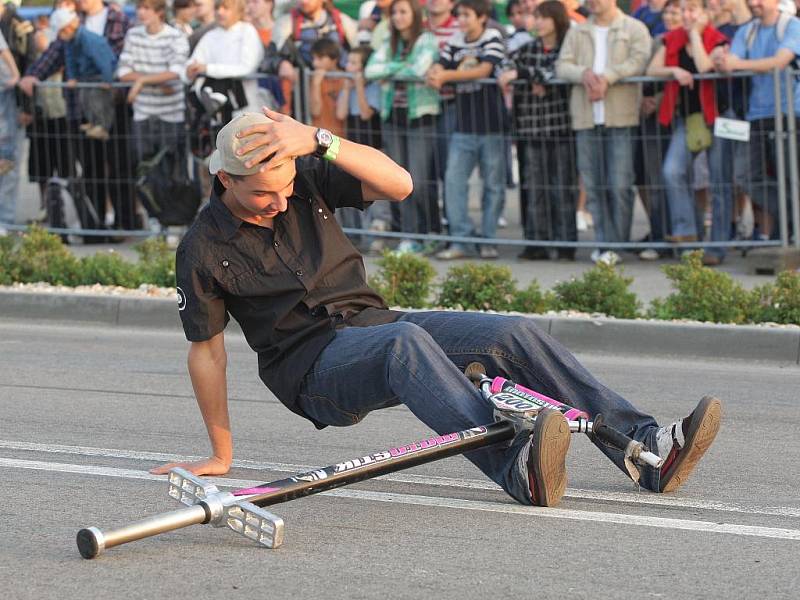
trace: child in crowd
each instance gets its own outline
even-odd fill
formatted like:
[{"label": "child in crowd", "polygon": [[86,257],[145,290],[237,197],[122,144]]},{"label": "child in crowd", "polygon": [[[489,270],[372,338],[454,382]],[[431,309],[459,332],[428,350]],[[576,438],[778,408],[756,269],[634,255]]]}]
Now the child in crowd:
[{"label": "child in crowd", "polygon": [[[112,83],[117,63],[117,58],[105,38],[90,31],[82,25],[78,16],[73,10],[61,8],[54,11],[50,18],[51,27],[65,45],[65,76],[69,85],[74,86],[77,82]],[[104,141],[109,139],[109,131],[114,121],[114,110],[112,92],[109,86],[95,85],[79,89],[79,101],[83,112],[84,122],[81,127],[88,137]]]},{"label": "child in crowd", "polygon": [[345,121],[346,136],[349,140],[375,148],[380,149],[382,144],[381,137],[380,111],[381,107],[381,92],[380,85],[376,82],[366,82],[364,75],[364,69],[372,53],[372,49],[368,46],[361,46],[354,49],[349,53],[345,70],[353,76],[344,80],[343,86],[337,100],[336,117]]},{"label": "child in crowd", "polygon": [[195,18],[196,9],[194,0],[173,0],[173,26],[188,37],[192,34],[194,30],[192,24]]},{"label": "child in crowd", "polygon": [[[474,234],[474,228],[468,212],[468,179],[475,166],[479,163],[483,181],[481,234],[485,238],[495,238],[499,211],[505,192],[505,147],[506,111],[498,85],[483,85],[476,80],[492,77],[495,69],[505,59],[505,44],[499,32],[486,26],[491,7],[488,0],[460,0],[456,8],[460,31],[453,35],[441,51],[439,62],[430,68],[426,77],[427,83],[436,90],[448,83],[455,84],[457,113],[455,129],[450,142],[445,179],[445,202],[450,234],[457,237],[466,237]],[[459,242],[437,253],[437,258],[444,260],[462,258],[468,254],[467,245]],[[480,251],[481,258],[497,258],[498,254],[495,245],[481,244]]]},{"label": "child in crowd", "polygon": [[257,80],[246,78],[256,73],[264,55],[264,48],[258,33],[253,25],[245,21],[245,0],[221,0],[216,9],[216,21],[219,26],[210,30],[202,36],[191,54],[185,73],[186,80],[193,81],[192,91],[205,108],[206,112],[219,115],[219,123],[225,123],[242,112],[258,112],[260,108]]},{"label": "child in crowd", "polygon": [[338,97],[343,88],[344,79],[327,77],[329,73],[339,73],[339,60],[341,56],[341,48],[335,41],[329,38],[320,38],[311,46],[312,62],[314,70],[311,80],[309,100],[313,126],[330,130],[335,135],[344,136],[344,120],[337,116],[336,105]]},{"label": "child in crowd", "polygon": [[509,55],[515,52],[524,45],[532,40],[533,37],[530,32],[533,26],[533,18],[528,12],[522,0],[509,0],[506,6],[506,15],[514,31],[506,40],[507,50]]},{"label": "child in crowd", "polygon": [[[577,181],[569,109],[569,90],[567,86],[547,85],[555,76],[555,63],[563,40],[570,26],[570,21],[564,5],[558,0],[548,0],[539,4],[534,12],[534,27],[537,37],[517,51],[511,58],[514,69],[501,74],[500,82],[504,85],[517,78],[526,82],[514,86],[514,119],[526,162],[520,162],[520,172],[525,171],[530,180],[526,201],[524,232],[526,239],[577,241],[577,232],[575,218]],[[523,259],[536,260],[549,258],[548,248],[528,246],[518,257]],[[557,250],[558,259],[574,260],[575,248],[564,247]]]}]

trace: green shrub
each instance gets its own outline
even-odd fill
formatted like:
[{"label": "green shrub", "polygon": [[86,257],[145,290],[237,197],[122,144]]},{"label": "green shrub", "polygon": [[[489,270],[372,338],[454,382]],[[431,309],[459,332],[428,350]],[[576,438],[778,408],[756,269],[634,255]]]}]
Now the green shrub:
[{"label": "green shrub", "polygon": [[502,311],[509,310],[516,292],[515,282],[509,267],[485,263],[466,263],[462,265],[451,267],[448,271],[441,285],[441,292],[437,301],[437,305],[448,308],[459,308],[465,310],[489,310]]},{"label": "green shrub", "polygon": [[435,274],[435,270],[427,259],[412,253],[399,253],[386,250],[377,261],[379,268],[377,273],[369,278],[369,283],[386,301],[391,306],[397,306],[413,308],[421,308],[426,306],[431,292],[431,283]]},{"label": "green shrub", "polygon": [[756,288],[751,292],[752,307],[751,312],[751,320],[758,322],[770,322],[800,325],[800,273],[788,271],[781,271],[775,281]]},{"label": "green shrub", "polygon": [[12,255],[17,281],[24,283],[43,282],[59,285],[75,286],[80,281],[81,265],[79,261],[62,242],[60,237],[49,233],[38,226],[31,226],[29,230],[25,233]]},{"label": "green shrub", "polygon": [[662,269],[676,290],[665,299],[657,299],[652,302],[649,315],[658,319],[688,319],[700,321],[731,323],[741,323],[747,321],[752,311],[751,295],[727,273],[702,266],[703,251],[699,250],[684,255],[680,264],[663,266]]},{"label": "green shrub", "polygon": [[14,254],[14,238],[10,235],[0,236],[0,285],[10,285],[17,280],[16,264]]},{"label": "green shrub", "polygon": [[557,283],[553,289],[555,296],[555,309],[560,310],[574,310],[590,313],[599,313],[620,318],[635,318],[641,306],[636,294],[628,289],[634,279],[625,277],[612,266],[604,263],[599,263],[592,268],[586,271],[580,279],[573,278],[568,281]]},{"label": "green shrub", "polygon": [[147,239],[135,247],[138,257],[138,267],[142,282],[163,287],[176,287],[175,262],[175,251],[169,248],[164,238],[153,237]]},{"label": "green shrub", "polygon": [[550,310],[554,303],[555,299],[551,291],[543,292],[540,287],[537,281],[533,280],[526,289],[518,291],[515,295],[511,304],[511,310],[524,313],[529,313],[540,314]]},{"label": "green shrub", "polygon": [[141,274],[136,265],[126,261],[119,253],[113,251],[99,252],[81,259],[81,283],[87,285],[99,284],[132,288],[138,287],[142,281]]}]

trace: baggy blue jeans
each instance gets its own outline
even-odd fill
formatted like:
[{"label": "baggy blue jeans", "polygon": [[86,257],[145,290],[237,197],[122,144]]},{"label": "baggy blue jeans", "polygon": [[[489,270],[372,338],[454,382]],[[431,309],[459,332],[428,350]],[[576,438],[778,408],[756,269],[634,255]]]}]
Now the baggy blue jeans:
[{"label": "baggy blue jeans", "polygon": [[[348,426],[357,423],[373,410],[405,404],[416,417],[440,435],[493,422],[492,409],[462,371],[473,361],[481,362],[490,376],[503,376],[594,415],[602,412],[607,423],[654,449],[657,426],[655,420],[600,383],[562,346],[527,318],[471,312],[431,312],[406,313],[398,322],[367,327],[348,327],[338,330],[335,338],[322,352],[302,383],[298,404],[306,414],[327,425]],[[498,445],[469,452],[464,456],[520,503],[531,504],[527,478],[516,467],[516,457],[527,439],[520,435],[510,446]],[[644,467],[640,483],[649,490],[658,490],[659,471]],[[601,446],[601,450],[624,472],[623,453]]]},{"label": "baggy blue jeans", "polygon": [[20,135],[17,123],[17,111],[15,93],[13,89],[0,90],[0,158],[17,162],[13,170],[0,177],[0,224],[15,224],[15,219],[19,177],[19,167],[18,144]]},{"label": "baggy blue jeans", "polygon": [[627,242],[630,238],[634,201],[634,175],[632,149],[633,127],[613,127],[595,126],[594,128],[576,131],[576,137],[578,168],[586,190],[588,208],[593,217],[596,242]]},{"label": "baggy blue jeans", "polygon": [[474,227],[469,215],[469,196],[468,181],[474,168],[478,165],[483,182],[481,235],[485,238],[495,238],[497,221],[505,190],[505,142],[502,134],[475,134],[454,132],[451,137],[445,180],[445,202],[450,236],[465,237],[474,235]]}]

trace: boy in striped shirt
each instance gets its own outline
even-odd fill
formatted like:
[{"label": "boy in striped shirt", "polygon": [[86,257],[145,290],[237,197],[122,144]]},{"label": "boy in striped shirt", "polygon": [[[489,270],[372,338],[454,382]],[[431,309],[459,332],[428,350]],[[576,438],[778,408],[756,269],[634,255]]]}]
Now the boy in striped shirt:
[{"label": "boy in striped shirt", "polygon": [[140,25],[132,28],[127,32],[116,75],[122,81],[133,82],[126,99],[133,107],[133,149],[136,162],[156,153],[165,146],[181,151],[184,145],[184,92],[180,77],[188,58],[189,46],[185,35],[165,22],[166,12],[166,0],[139,0],[137,6],[137,19]]}]

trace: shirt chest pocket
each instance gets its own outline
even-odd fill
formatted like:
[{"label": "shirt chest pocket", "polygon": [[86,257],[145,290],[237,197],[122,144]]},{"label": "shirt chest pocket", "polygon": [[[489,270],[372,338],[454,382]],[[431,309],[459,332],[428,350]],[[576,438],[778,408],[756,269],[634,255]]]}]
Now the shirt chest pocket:
[{"label": "shirt chest pocket", "polygon": [[609,51],[609,55],[607,64],[610,66],[616,66],[627,61],[630,55],[631,45],[630,37],[627,33],[619,32],[610,39]]}]

